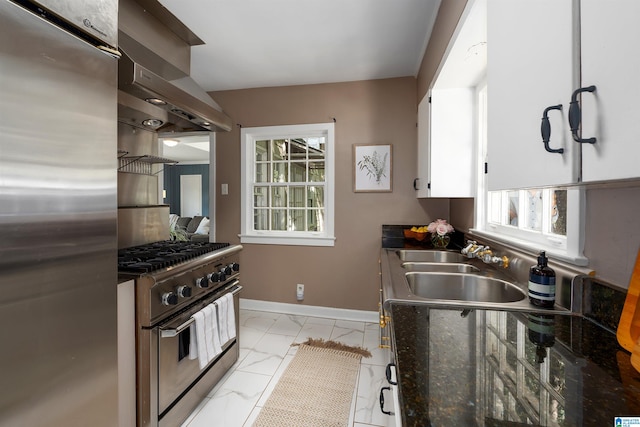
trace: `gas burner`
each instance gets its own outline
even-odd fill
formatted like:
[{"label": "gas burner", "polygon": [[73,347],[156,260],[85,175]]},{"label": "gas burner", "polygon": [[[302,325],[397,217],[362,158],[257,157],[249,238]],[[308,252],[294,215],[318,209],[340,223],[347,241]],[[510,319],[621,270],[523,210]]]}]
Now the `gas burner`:
[{"label": "gas burner", "polygon": [[141,274],[148,273],[169,267],[229,246],[229,243],[194,242],[185,241],[162,241],[118,250],[118,272]]}]

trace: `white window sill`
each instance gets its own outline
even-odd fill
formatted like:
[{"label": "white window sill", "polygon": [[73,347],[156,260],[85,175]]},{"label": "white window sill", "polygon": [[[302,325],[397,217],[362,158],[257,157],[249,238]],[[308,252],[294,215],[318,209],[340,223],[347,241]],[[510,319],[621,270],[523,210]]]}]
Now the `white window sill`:
[{"label": "white window sill", "polygon": [[294,236],[288,235],[284,236],[264,235],[257,235],[253,234],[249,235],[243,235],[239,235],[241,244],[261,244],[280,245],[303,246],[333,247],[335,244],[335,237],[319,236],[311,236],[307,235],[303,236]]},{"label": "white window sill", "polygon": [[555,258],[564,262],[579,266],[586,266],[589,264],[589,260],[581,254],[571,254],[564,250],[559,250],[553,247],[537,243],[533,243],[511,236],[475,229],[469,230],[471,235],[483,236],[514,247],[530,253],[534,255],[538,254],[540,250],[544,250],[548,256]]}]

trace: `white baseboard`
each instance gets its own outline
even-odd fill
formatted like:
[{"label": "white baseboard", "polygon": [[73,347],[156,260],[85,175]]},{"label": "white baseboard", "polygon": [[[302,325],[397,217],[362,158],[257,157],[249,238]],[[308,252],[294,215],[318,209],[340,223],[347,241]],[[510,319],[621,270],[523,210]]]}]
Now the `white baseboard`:
[{"label": "white baseboard", "polygon": [[270,312],[317,317],[329,318],[342,320],[357,321],[372,323],[378,323],[378,312],[374,311],[370,311],[314,306],[256,300],[240,298],[240,309]]}]

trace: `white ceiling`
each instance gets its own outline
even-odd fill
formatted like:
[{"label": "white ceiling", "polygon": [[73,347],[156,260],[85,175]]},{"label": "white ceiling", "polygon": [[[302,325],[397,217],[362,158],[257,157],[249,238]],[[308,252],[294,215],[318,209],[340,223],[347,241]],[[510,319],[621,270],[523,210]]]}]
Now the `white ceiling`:
[{"label": "white ceiling", "polygon": [[206,91],[351,81],[409,76],[416,77],[441,0],[158,0],[206,44],[192,47],[191,76]]},{"label": "white ceiling", "polygon": [[[161,143],[162,153],[162,157],[177,161],[181,164],[202,164],[209,163],[209,147],[210,141],[208,133],[203,133],[199,135],[171,135],[166,137],[160,133],[159,140]],[[162,143],[166,139],[178,140],[178,146],[170,147]]]}]

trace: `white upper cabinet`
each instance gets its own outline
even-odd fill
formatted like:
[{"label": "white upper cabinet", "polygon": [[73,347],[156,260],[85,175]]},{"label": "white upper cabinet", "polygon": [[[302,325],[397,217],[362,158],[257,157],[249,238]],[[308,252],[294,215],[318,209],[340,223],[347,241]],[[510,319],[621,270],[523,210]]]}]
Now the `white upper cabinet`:
[{"label": "white upper cabinet", "polygon": [[414,184],[417,197],[475,197],[475,149],[478,131],[476,86],[484,81],[486,70],[486,0],[469,0],[437,72],[437,77],[428,94],[420,102],[418,108],[418,176]]},{"label": "white upper cabinet", "polygon": [[583,144],[583,182],[589,182],[617,179],[636,178],[640,176],[640,167],[637,162],[640,155],[640,108],[638,79],[640,75],[640,55],[638,55],[638,43],[640,43],[640,0],[581,0],[581,36],[582,86],[596,85],[596,90],[591,93],[583,93],[581,105],[582,115],[582,139],[596,137],[596,144]]},{"label": "white upper cabinet", "polygon": [[[511,189],[563,184],[576,182],[580,171],[579,145],[572,140],[567,118],[571,93],[578,83],[576,46],[574,22],[574,0],[489,0],[487,6],[487,34],[488,54],[487,67],[488,99],[487,138],[488,182],[489,190]],[[548,107],[547,115],[551,131],[548,145],[551,150],[562,150],[562,153],[546,151],[541,134],[541,127],[543,114]]]},{"label": "white upper cabinet", "polygon": [[418,128],[419,176],[426,177],[427,184],[419,187],[422,182],[418,181],[416,185],[418,189],[418,197],[473,197],[475,189],[473,160],[474,156],[473,111],[474,90],[470,88],[432,90],[430,96],[425,96],[418,106]]},{"label": "white upper cabinet", "polygon": [[[640,39],[640,0],[490,0],[487,11],[488,45],[488,185],[490,190],[497,190],[547,186],[555,186],[638,178],[640,173],[636,160],[640,155],[640,104],[637,100],[640,90],[636,82],[640,72],[640,57],[635,53]],[[548,110],[550,136],[548,145],[553,149],[562,149],[563,153],[546,153],[541,136],[541,119],[546,108],[561,105],[561,109]],[[578,107],[573,126],[575,130],[572,135],[569,113],[571,103]]]}]

